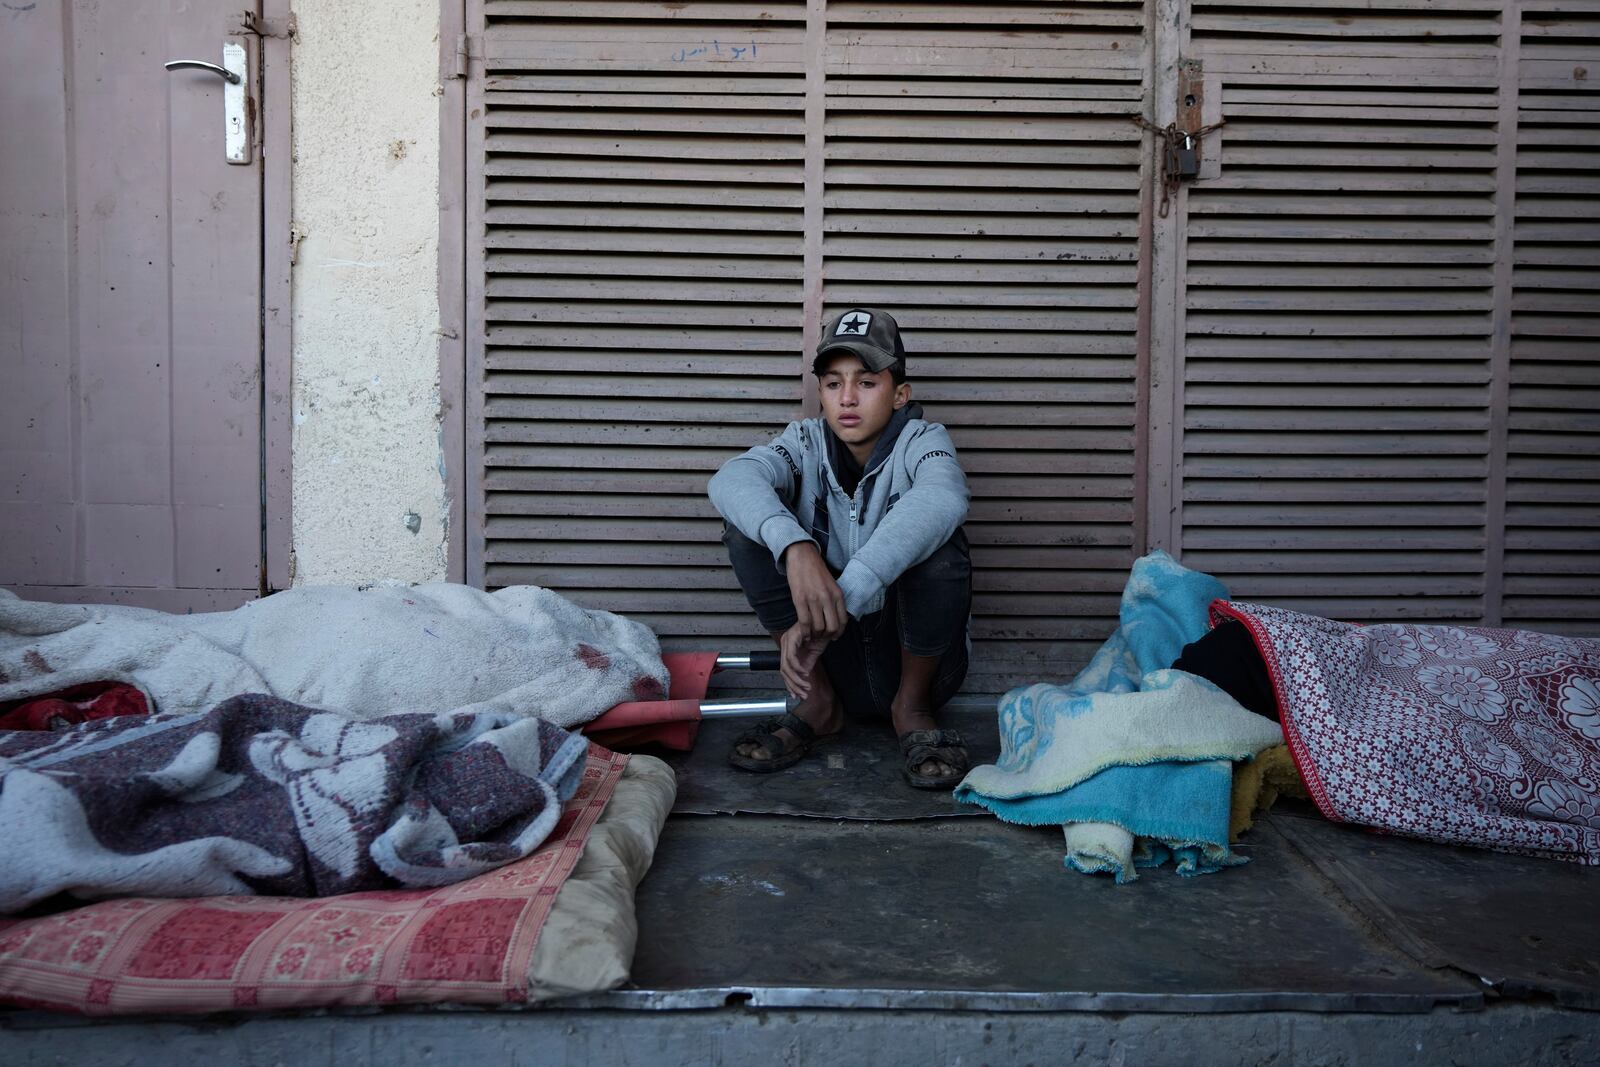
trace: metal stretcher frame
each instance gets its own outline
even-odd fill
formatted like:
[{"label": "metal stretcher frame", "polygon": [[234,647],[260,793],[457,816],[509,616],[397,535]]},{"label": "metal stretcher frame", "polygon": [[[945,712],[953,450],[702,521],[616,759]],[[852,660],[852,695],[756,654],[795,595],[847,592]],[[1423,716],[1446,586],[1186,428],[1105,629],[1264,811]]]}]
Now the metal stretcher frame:
[{"label": "metal stretcher frame", "polygon": [[783,699],[767,700],[706,701],[705,697],[712,674],[722,670],[739,669],[770,671],[778,668],[778,653],[772,651],[722,655],[714,652],[668,653],[662,657],[669,671],[669,692],[666,700],[621,703],[584,725],[581,731],[592,740],[612,748],[626,750],[652,744],[679,751],[688,751],[693,745],[701,720],[715,718],[733,718],[782,714],[788,705]]}]

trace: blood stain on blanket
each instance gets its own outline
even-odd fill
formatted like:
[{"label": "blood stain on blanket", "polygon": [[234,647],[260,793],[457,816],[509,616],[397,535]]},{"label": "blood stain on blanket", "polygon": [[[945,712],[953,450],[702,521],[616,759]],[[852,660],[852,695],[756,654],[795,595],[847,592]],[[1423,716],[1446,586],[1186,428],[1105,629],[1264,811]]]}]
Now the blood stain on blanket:
[{"label": "blood stain on blanket", "polygon": [[639,676],[634,679],[632,685],[633,694],[640,700],[661,700],[664,696],[660,682],[653,678],[646,676]]},{"label": "blood stain on blanket", "polygon": [[28,650],[24,655],[24,661],[29,668],[41,674],[54,673],[54,669],[37,650]]},{"label": "blood stain on blanket", "polygon": [[610,665],[610,659],[605,653],[585,643],[580,643],[575,650],[575,655],[587,667],[593,670],[602,671],[608,669]]}]

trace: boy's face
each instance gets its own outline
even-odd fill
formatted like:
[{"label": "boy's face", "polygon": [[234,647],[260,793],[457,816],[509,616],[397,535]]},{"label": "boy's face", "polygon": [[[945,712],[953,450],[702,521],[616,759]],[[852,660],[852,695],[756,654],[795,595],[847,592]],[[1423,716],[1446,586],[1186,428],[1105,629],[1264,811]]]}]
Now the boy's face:
[{"label": "boy's face", "polygon": [[863,462],[895,412],[909,402],[911,393],[910,383],[895,384],[890,371],[869,372],[854,353],[844,352],[830,358],[819,375],[819,392],[824,417],[835,434]]}]

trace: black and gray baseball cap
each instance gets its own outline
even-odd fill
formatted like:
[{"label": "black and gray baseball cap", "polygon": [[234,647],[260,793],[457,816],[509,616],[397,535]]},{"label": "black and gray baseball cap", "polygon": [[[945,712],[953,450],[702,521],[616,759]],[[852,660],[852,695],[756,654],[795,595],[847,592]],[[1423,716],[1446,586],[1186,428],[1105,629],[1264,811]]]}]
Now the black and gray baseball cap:
[{"label": "black and gray baseball cap", "polygon": [[869,308],[853,308],[831,318],[825,323],[813,363],[813,372],[819,374],[827,358],[844,351],[857,356],[869,372],[892,371],[897,380],[904,378],[906,354],[895,319],[887,312]]}]

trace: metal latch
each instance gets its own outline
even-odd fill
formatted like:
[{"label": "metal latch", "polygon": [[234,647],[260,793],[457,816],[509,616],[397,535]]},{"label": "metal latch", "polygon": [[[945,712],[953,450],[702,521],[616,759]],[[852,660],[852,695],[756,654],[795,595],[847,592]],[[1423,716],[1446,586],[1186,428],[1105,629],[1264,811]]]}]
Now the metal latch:
[{"label": "metal latch", "polygon": [[223,78],[225,159],[229,164],[248,165],[251,161],[252,126],[248,99],[249,87],[248,52],[243,41],[229,39],[223,43],[222,65],[205,61],[184,59],[167,61],[164,65],[168,71],[191,69],[202,70]]},{"label": "metal latch", "polygon": [[296,13],[289,13],[286,18],[264,18],[247,9],[243,14],[242,32],[261,37],[295,40],[298,32]]}]

